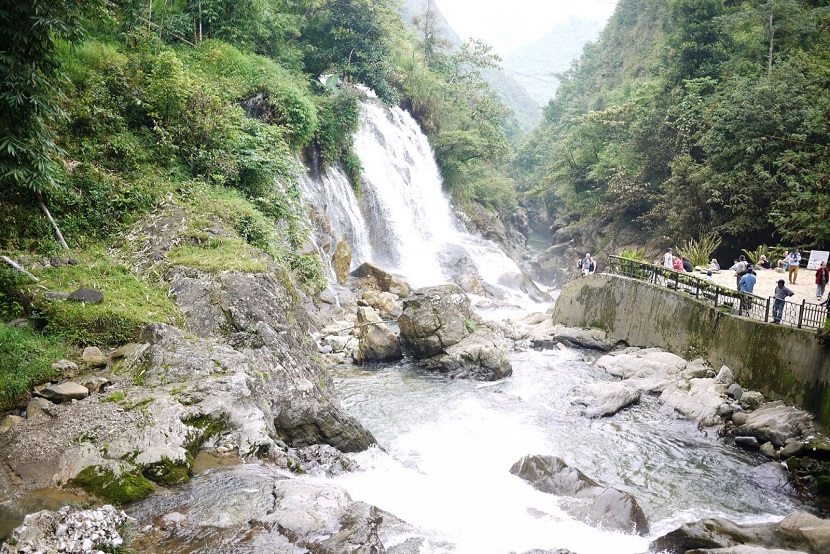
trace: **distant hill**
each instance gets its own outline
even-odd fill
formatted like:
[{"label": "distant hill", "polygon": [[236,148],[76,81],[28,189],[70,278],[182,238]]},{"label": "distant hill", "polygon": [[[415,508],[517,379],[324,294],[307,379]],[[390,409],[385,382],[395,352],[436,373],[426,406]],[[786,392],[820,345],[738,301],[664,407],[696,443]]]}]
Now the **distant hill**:
[{"label": "distant hill", "polygon": [[[526,132],[531,130],[541,121],[542,115],[541,107],[547,100],[542,103],[536,101],[519,81],[505,71],[499,70],[486,70],[482,74],[502,100],[513,112],[516,124],[522,132]],[[437,27],[443,37],[454,47],[460,46],[464,41],[454,29],[453,29],[433,1],[433,8],[436,12]],[[411,27],[413,18],[424,13],[427,0],[403,0],[400,11],[405,23]]]},{"label": "distant hill", "polygon": [[572,18],[552,28],[546,35],[506,56],[503,63],[504,68],[510,71],[510,77],[522,85],[536,103],[543,106],[554,96],[559,84],[554,74],[566,71],[574,60],[578,60],[586,43],[597,39],[604,26],[603,20],[593,20]]}]

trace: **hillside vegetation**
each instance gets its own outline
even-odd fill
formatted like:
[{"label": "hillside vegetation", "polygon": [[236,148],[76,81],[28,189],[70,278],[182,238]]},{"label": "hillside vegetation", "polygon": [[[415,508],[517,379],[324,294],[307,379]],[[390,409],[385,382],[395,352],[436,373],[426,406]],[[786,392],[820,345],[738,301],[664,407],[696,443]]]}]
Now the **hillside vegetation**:
[{"label": "hillside vegetation", "polygon": [[546,107],[545,120],[516,156],[516,171],[524,193],[547,206],[552,220],[561,215],[589,224],[608,234],[623,230],[635,233],[641,244],[675,244],[714,229],[724,237],[724,247],[753,248],[762,243],[814,247],[830,245],[830,9],[827,0],[622,0],[597,43],[588,46],[578,64],[568,72],[554,100]]}]

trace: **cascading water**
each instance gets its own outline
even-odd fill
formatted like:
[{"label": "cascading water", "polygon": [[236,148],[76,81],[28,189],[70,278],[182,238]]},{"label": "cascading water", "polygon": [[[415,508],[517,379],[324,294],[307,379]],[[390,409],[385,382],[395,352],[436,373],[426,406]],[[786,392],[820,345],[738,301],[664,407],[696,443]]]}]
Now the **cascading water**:
[{"label": "cascading water", "polygon": [[414,118],[398,107],[389,108],[369,98],[362,103],[359,129],[353,145],[362,165],[362,194],[358,201],[339,168],[330,169],[319,179],[305,178],[303,188],[308,200],[324,208],[336,232],[353,242],[353,265],[369,261],[403,276],[415,287],[444,283],[464,273],[474,273],[502,296],[517,303],[528,304],[526,296],[510,286],[522,281],[520,268],[494,243],[472,235],[461,229],[442,190],[442,180],[429,143]]}]

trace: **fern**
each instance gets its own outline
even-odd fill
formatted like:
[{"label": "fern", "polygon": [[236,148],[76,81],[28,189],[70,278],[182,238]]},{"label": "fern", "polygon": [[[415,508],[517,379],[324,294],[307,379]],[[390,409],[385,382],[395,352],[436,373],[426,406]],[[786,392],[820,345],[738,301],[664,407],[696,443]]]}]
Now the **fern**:
[{"label": "fern", "polygon": [[687,240],[683,246],[676,248],[677,253],[681,256],[688,258],[695,266],[707,266],[711,256],[721,244],[722,239],[716,232],[712,231],[707,233],[697,240],[693,239]]}]

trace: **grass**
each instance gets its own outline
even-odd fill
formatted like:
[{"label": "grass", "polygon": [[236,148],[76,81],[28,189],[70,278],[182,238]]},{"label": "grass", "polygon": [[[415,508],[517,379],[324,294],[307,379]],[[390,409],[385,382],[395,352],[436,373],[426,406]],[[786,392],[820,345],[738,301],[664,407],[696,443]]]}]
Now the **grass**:
[{"label": "grass", "polygon": [[213,273],[226,270],[255,273],[268,271],[267,261],[240,239],[223,237],[212,237],[202,243],[178,246],[168,253],[168,262],[174,265],[182,265]]},{"label": "grass", "polygon": [[60,375],[59,371],[52,368],[51,364],[60,359],[69,357],[71,350],[68,346],[56,338],[46,337],[29,328],[13,327],[0,323],[0,380],[0,411],[6,410],[12,407],[35,385],[43,383]]},{"label": "grass", "polygon": [[38,274],[42,285],[52,291],[71,292],[81,287],[89,287],[103,292],[104,300],[99,304],[94,305],[56,300],[49,300],[39,293],[40,287],[29,287],[34,294],[33,307],[45,324],[44,333],[81,345],[117,345],[137,340],[140,330],[149,323],[158,322],[177,324],[181,323],[181,315],[163,287],[137,278],[125,267],[109,259],[102,250],[94,249],[83,254],[79,265],[45,269]]}]

